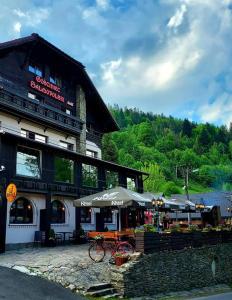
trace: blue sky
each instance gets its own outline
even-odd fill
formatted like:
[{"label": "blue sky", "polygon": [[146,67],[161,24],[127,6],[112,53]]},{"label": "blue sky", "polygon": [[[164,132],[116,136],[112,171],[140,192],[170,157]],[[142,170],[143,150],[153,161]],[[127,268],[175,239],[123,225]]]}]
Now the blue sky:
[{"label": "blue sky", "polygon": [[0,21],[0,42],[28,35],[36,32],[84,64],[88,72],[106,103],[112,104],[116,103],[121,106],[136,107],[144,111],[151,111],[155,113],[162,113],[201,122],[212,122],[216,124],[230,124],[232,114],[232,0],[14,0],[1,0]]}]

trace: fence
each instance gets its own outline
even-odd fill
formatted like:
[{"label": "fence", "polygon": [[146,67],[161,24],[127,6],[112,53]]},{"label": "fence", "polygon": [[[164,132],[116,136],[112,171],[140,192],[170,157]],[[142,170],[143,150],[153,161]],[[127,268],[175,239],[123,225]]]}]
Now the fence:
[{"label": "fence", "polygon": [[186,249],[187,248],[196,248],[208,245],[213,245],[232,242],[232,231],[214,231],[210,232],[203,232],[181,233],[152,233],[146,232],[136,233],[135,235],[136,251],[142,252],[146,254],[157,252]]}]

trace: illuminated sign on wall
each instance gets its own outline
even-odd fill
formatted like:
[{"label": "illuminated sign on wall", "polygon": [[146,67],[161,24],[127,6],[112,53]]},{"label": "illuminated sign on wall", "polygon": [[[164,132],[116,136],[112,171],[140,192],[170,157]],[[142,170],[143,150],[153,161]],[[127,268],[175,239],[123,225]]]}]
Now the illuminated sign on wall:
[{"label": "illuminated sign on wall", "polygon": [[59,94],[60,92],[60,87],[57,86],[47,81],[39,76],[36,76],[35,79],[30,81],[30,86],[31,88],[40,92],[61,102],[65,102],[65,98]]}]

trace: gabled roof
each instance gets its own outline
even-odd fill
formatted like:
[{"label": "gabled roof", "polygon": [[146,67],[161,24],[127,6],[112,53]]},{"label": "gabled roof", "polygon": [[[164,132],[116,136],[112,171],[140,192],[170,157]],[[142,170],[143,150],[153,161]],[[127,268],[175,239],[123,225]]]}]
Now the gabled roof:
[{"label": "gabled roof", "polygon": [[[230,214],[227,209],[229,206],[230,208],[232,204],[231,199],[232,192],[216,191],[214,192],[202,193],[194,194],[190,194],[190,200],[196,204],[197,203],[203,204],[207,206],[220,206],[221,214],[223,216],[230,216]],[[178,195],[172,195],[172,197],[174,197],[179,200],[179,199],[183,200],[186,199],[186,195],[180,195],[176,194]]]},{"label": "gabled roof", "polygon": [[59,55],[64,59],[68,61],[77,68],[79,72],[81,72],[84,78],[88,84],[89,88],[92,89],[98,101],[98,104],[104,113],[110,121],[110,124],[107,124],[107,128],[105,132],[108,132],[120,130],[118,125],[114,119],[111,113],[104,102],[93,83],[87,73],[84,65],[67,54],[46,40],[36,33],[33,33],[29,36],[1,43],[0,44],[0,51],[18,47],[24,45],[32,43],[37,42],[41,43],[46,46]]}]

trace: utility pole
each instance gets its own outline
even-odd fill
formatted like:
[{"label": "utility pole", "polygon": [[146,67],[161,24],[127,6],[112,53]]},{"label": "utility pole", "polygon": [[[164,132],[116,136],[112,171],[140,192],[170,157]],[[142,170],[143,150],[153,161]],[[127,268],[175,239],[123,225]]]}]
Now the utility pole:
[{"label": "utility pole", "polygon": [[[182,165],[181,167],[180,165],[181,172],[182,170],[182,175],[184,178],[184,185],[185,183],[184,187],[186,195],[188,201],[190,201],[189,192],[189,179],[190,173],[194,173],[199,171],[199,169],[193,169],[193,167],[189,165]],[[188,212],[188,223],[190,226],[191,222],[191,214],[192,213]]]}]

